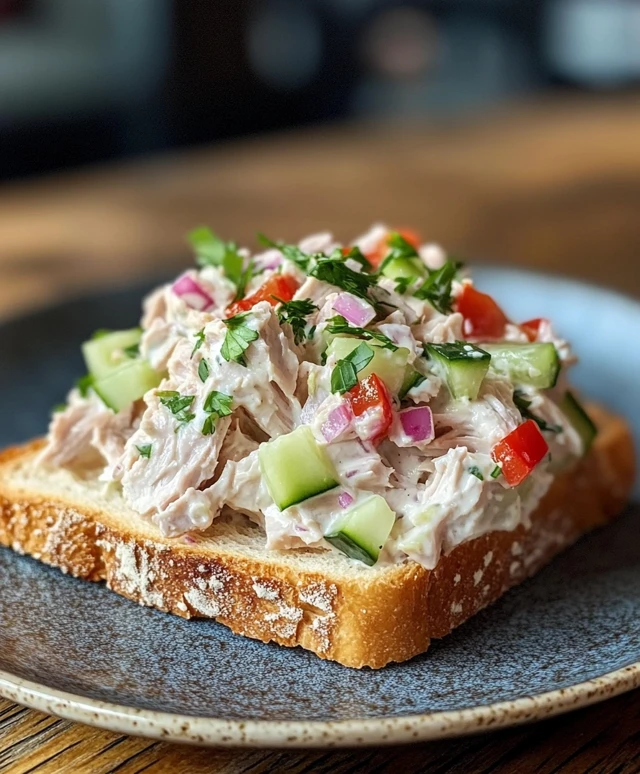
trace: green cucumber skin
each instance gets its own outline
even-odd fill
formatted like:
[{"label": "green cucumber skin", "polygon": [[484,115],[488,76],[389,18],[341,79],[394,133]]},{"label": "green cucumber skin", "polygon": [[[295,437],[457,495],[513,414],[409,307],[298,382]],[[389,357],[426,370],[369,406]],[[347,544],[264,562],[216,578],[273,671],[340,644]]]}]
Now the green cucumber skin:
[{"label": "green cucumber skin", "polygon": [[282,510],[324,493],[338,486],[337,474],[326,452],[317,444],[309,427],[302,426],[288,434],[261,445],[258,455],[261,471],[268,490],[277,507]]},{"label": "green cucumber skin", "polygon": [[360,561],[369,566],[374,566],[378,557],[372,555],[351,538],[347,535],[341,532],[333,534],[325,535],[325,540],[350,558]]},{"label": "green cucumber skin", "polygon": [[567,390],[560,404],[560,408],[568,419],[582,440],[585,455],[589,450],[598,432],[597,428],[581,404],[571,392]]},{"label": "green cucumber skin", "polygon": [[473,400],[477,398],[483,381],[489,369],[491,358],[489,354],[484,352],[482,357],[470,357],[461,354],[457,355],[447,356],[435,345],[427,344],[426,349],[431,359],[436,363],[443,373],[451,394],[455,399],[466,398]]},{"label": "green cucumber skin", "polygon": [[390,534],[396,519],[395,514],[390,508],[386,501],[380,495],[372,495],[364,501],[351,506],[343,515],[339,521],[325,537],[330,543],[338,548],[351,558],[358,559],[370,565],[376,564],[380,553]]},{"label": "green cucumber skin", "polygon": [[[558,353],[554,345],[549,343],[507,344],[500,344],[484,343],[479,345],[492,355],[491,368],[497,372],[507,376],[515,383],[534,387],[538,389],[548,389],[556,385],[561,365]],[[535,368],[540,373],[532,375],[528,369]]]}]

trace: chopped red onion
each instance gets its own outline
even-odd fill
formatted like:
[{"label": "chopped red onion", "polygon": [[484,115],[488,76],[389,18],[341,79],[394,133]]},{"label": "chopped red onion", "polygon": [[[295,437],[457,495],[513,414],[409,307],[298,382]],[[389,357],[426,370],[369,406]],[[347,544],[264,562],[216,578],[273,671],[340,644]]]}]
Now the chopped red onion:
[{"label": "chopped red onion", "polygon": [[353,413],[350,404],[343,401],[340,405],[330,411],[326,420],[322,426],[321,431],[326,441],[331,442],[341,435],[351,424],[353,419]]},{"label": "chopped red onion", "polygon": [[419,406],[399,411],[399,417],[403,431],[411,440],[418,442],[431,441],[435,436],[432,410],[427,406]]},{"label": "chopped red onion", "polygon": [[345,292],[338,295],[333,303],[333,309],[341,315],[352,325],[360,327],[364,327],[372,321],[375,317],[375,311],[371,304],[349,293]]},{"label": "chopped red onion", "polygon": [[283,257],[279,250],[275,249],[270,249],[254,257],[254,261],[257,267],[266,270],[271,270],[280,266],[282,262]]},{"label": "chopped red onion", "polygon": [[212,306],[214,302],[211,296],[189,275],[185,274],[178,278],[174,283],[172,287],[173,292],[185,302],[190,307],[199,311],[204,311]]},{"label": "chopped red onion", "polygon": [[349,506],[353,503],[354,499],[348,492],[342,492],[338,498],[339,505],[343,508],[347,508]]}]

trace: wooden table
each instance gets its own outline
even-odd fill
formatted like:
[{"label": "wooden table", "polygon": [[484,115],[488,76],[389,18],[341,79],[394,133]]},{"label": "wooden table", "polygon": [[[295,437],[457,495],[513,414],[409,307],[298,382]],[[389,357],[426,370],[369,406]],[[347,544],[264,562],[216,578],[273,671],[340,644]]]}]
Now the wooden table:
[{"label": "wooden table", "polygon": [[[565,98],[539,104],[515,106],[471,123],[406,128],[344,127],[293,133],[174,155],[149,162],[78,173],[0,188],[0,314],[5,316],[87,290],[179,268],[188,257],[182,235],[195,224],[208,223],[225,236],[251,242],[257,229],[288,240],[330,226],[339,237],[348,238],[379,218],[398,226],[417,225],[425,237],[439,241],[459,254],[569,274],[640,295],[640,101],[637,94],[624,98],[581,101]],[[199,750],[113,734],[51,718],[0,700],[0,772],[110,772],[299,772],[402,771],[443,772],[617,772],[628,774],[640,771],[640,691],[636,691],[596,706],[534,725],[458,740],[388,749],[333,752],[291,752]]]}]

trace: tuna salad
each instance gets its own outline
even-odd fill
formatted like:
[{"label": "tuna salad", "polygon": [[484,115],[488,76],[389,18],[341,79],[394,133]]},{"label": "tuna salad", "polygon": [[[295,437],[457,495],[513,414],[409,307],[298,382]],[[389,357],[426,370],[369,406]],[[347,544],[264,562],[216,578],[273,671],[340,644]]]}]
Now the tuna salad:
[{"label": "tuna salad", "polygon": [[77,476],[98,475],[107,487],[117,488],[130,509],[169,537],[192,541],[199,531],[216,537],[211,525],[222,513],[235,512],[263,529],[266,548],[276,551],[309,548],[340,552],[368,566],[413,560],[429,570],[454,546],[494,530],[512,530],[527,521],[557,473],[586,454],[597,430],[565,379],[574,356],[546,318],[513,323],[492,297],[476,288],[462,265],[435,244],[422,244],[414,233],[377,225],[345,247],[329,233],[315,234],[294,245],[259,237],[264,249],[254,254],[202,227],[189,234],[197,265],[146,297],[139,329],[97,332],[82,346],[88,372],[71,391],[66,404],[54,413],[41,463],[51,467],[65,467]]}]

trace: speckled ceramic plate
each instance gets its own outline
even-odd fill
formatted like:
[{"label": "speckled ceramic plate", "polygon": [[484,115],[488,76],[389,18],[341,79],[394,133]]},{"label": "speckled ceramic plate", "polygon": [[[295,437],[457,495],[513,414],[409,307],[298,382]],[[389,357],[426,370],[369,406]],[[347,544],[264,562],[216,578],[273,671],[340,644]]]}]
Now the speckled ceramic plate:
[{"label": "speckled ceramic plate", "polygon": [[[186,621],[135,605],[97,585],[79,581],[0,548],[0,693],[19,702],[68,718],[124,732],[206,744],[280,746],[373,744],[442,737],[531,720],[594,702],[640,685],[640,512],[632,506],[616,524],[581,541],[535,578],[516,589],[431,648],[427,655],[376,672],[349,670],[298,649],[292,650],[239,638],[212,621]],[[640,418],[631,411],[640,380],[640,304],[615,294],[559,279],[485,268],[478,277],[518,320],[548,314],[584,358],[574,373],[577,382],[589,395],[630,416],[640,438]],[[61,399],[72,379],[83,371],[78,345],[94,328],[133,325],[138,315],[140,290],[70,303],[0,327],[0,443],[21,441],[44,431],[50,406]]]}]

